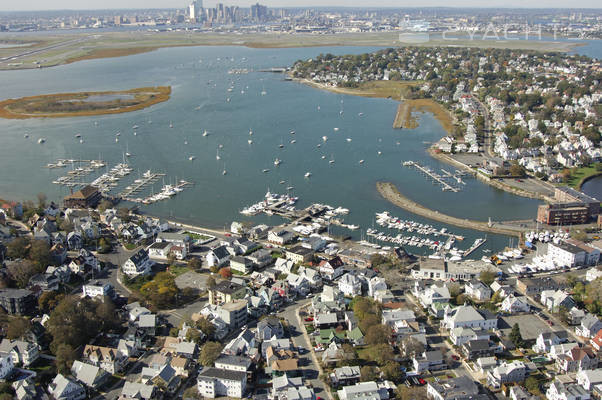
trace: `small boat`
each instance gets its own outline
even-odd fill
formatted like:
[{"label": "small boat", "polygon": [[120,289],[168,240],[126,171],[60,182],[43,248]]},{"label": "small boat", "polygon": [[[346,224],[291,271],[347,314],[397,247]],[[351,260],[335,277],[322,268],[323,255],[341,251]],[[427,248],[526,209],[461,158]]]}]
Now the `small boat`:
[{"label": "small boat", "polygon": [[353,140],[350,138],[346,138],[347,143],[348,142],[351,142]]},{"label": "small boat", "polygon": [[172,128],[173,128],[173,123],[170,121],[169,127]]},{"label": "small boat", "polygon": [[117,136],[115,139],[116,144],[118,141],[119,143],[119,139]]},{"label": "small boat", "polygon": [[119,132],[117,132],[116,135],[118,137],[122,134]]},{"label": "small boat", "polygon": [[219,149],[222,149],[223,147],[222,143],[221,145],[220,143],[218,146]]},{"label": "small boat", "polygon": [[84,142],[83,138],[82,140],[81,138],[79,141],[80,144],[83,144]]},{"label": "small boat", "polygon": [[296,133],[295,130],[291,130],[290,132],[291,134],[295,134]]},{"label": "small boat", "polygon": [[287,191],[293,190],[295,188],[293,186],[289,186],[288,188],[287,186]]},{"label": "small boat", "polygon": [[320,148],[321,146],[321,144],[317,144],[317,147]]},{"label": "small boat", "polygon": [[323,155],[322,154],[321,159],[325,159],[326,157],[327,156]]},{"label": "small boat", "polygon": [[275,167],[276,166],[279,166],[280,165],[282,161],[280,159],[276,158],[274,162]]},{"label": "small boat", "polygon": [[251,130],[249,130],[249,135],[253,135],[253,131]]},{"label": "small boat", "polygon": [[227,98],[226,101],[227,102],[229,103],[231,100],[230,98]]},{"label": "small boat", "polygon": [[226,173],[228,172],[224,169],[222,173],[224,175],[228,174]]},{"label": "small boat", "polygon": [[263,173],[267,173],[271,170],[269,169],[263,169],[262,171]]},{"label": "small boat", "polygon": [[304,175],[305,178],[308,178],[312,176],[312,173],[310,172],[306,172]]},{"label": "small boat", "polygon": [[192,161],[197,157],[193,156],[190,156],[188,159],[191,161]]},{"label": "small boat", "polygon": [[204,130],[204,131],[202,135],[203,137],[207,137],[209,134],[207,130]]},{"label": "small boat", "polygon": [[24,138],[29,138],[29,134],[25,133],[27,134],[24,134]]},{"label": "small boat", "polygon": [[249,145],[253,144],[253,140],[249,139],[248,142]]},{"label": "small boat", "polygon": [[38,141],[39,144],[41,144],[45,143],[46,139],[44,138],[39,138]]},{"label": "small boat", "polygon": [[184,141],[184,144],[187,145],[188,145],[188,141]]},{"label": "small boat", "polygon": [[294,139],[290,141],[291,144],[295,144],[296,142],[296,140]]},{"label": "small boat", "polygon": [[381,151],[377,151],[379,152],[377,153],[379,156],[383,154],[382,153]]},{"label": "small boat", "polygon": [[364,162],[364,161],[362,158],[359,162],[359,164],[363,164]]},{"label": "small boat", "polygon": [[216,160],[220,160],[221,158],[219,154],[219,150],[218,148],[216,156]]},{"label": "small boat", "polygon": [[336,160],[333,159],[329,160],[330,165],[331,164],[334,164],[336,162],[334,161]]},{"label": "small boat", "polygon": [[280,181],[279,183],[281,184],[285,184],[287,182],[285,181]]},{"label": "small boat", "polygon": [[359,112],[358,115],[359,116],[361,117],[365,114],[363,112]]},{"label": "small boat", "polygon": [[281,149],[285,147],[284,146],[282,143],[279,145],[279,149],[280,147]]},{"label": "small boat", "polygon": [[131,128],[135,130],[139,128],[139,126],[137,125],[135,125]]},{"label": "small boat", "polygon": [[133,133],[134,136],[137,136],[137,132],[135,130]]},{"label": "small boat", "polygon": [[322,138],[325,143],[328,139],[328,137],[327,136],[323,136]]},{"label": "small boat", "polygon": [[74,136],[77,138],[81,138],[81,133],[80,135],[79,133]]},{"label": "small boat", "polygon": [[335,132],[340,130],[338,129],[340,128],[336,127],[332,129],[335,131]]}]

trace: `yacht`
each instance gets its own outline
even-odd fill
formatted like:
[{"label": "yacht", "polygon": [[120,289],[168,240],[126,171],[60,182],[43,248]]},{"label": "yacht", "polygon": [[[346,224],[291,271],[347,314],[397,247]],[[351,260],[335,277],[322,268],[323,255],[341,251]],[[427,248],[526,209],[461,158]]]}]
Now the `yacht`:
[{"label": "yacht", "polygon": [[45,143],[46,139],[44,138],[39,138],[38,141],[39,144],[41,144]]},{"label": "yacht", "polygon": [[347,143],[348,142],[351,142],[353,140],[350,138],[346,138]]},{"label": "yacht", "polygon": [[274,162],[275,167],[276,166],[279,166],[280,165],[282,161],[277,158],[276,158]]},{"label": "yacht", "polygon": [[359,164],[363,164],[364,162],[364,161],[362,158],[359,162]]},{"label": "yacht", "polygon": [[307,178],[311,177],[312,173],[311,175],[311,172],[306,172],[304,175],[305,178]]},{"label": "yacht", "polygon": [[209,134],[207,130],[204,130],[204,131],[202,135],[203,137],[207,137]]},{"label": "yacht", "polygon": [[249,145],[253,144],[253,140],[249,139],[248,142]]},{"label": "yacht", "polygon": [[216,160],[218,160],[218,162],[221,158],[219,154],[219,150],[218,148],[216,156]]},{"label": "yacht", "polygon": [[193,156],[190,156],[188,159],[191,161],[192,161],[197,157]]},{"label": "yacht", "polygon": [[249,135],[253,135],[253,131],[251,130],[249,130]]},{"label": "yacht", "polygon": [[335,132],[339,131],[339,129],[340,128],[337,127],[333,128]]},{"label": "yacht", "polygon": [[77,138],[81,138],[81,133],[80,135],[79,133],[74,136]]},{"label": "yacht", "polygon": [[296,142],[296,140],[294,139],[290,141],[291,144],[295,144]]},{"label": "yacht", "polygon": [[328,139],[328,137],[327,136],[323,136],[322,138],[325,143]]}]

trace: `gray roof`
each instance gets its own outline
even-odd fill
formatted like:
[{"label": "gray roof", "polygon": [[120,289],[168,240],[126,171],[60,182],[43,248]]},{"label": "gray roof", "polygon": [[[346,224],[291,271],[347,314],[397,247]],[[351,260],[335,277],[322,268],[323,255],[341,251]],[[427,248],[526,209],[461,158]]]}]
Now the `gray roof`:
[{"label": "gray roof", "polygon": [[140,383],[130,382],[126,381],[121,392],[121,396],[126,396],[129,398],[133,398],[150,399],[155,389],[153,385],[148,385]]},{"label": "gray roof", "polygon": [[466,376],[459,376],[461,377],[445,380],[440,383],[434,382],[429,382],[428,385],[434,389],[438,393],[442,395],[444,399],[463,399],[474,398],[473,396],[477,395],[479,391],[478,387],[474,381]]},{"label": "gray roof", "polygon": [[243,366],[247,369],[252,365],[252,361],[247,357],[222,354],[215,360],[215,364],[221,364],[230,365]]},{"label": "gray roof", "polygon": [[104,375],[102,374],[107,373],[99,368],[99,367],[76,360],[73,364],[71,370],[74,377],[79,381],[83,383],[88,386],[94,386],[99,375]]},{"label": "gray roof", "polygon": [[246,380],[247,375],[246,372],[238,371],[225,370],[214,368],[205,368],[198,376],[199,380],[206,379],[217,379],[235,381],[241,381]]},{"label": "gray roof", "polygon": [[138,326],[141,328],[151,328],[156,326],[156,316],[153,314],[144,314],[139,316]]}]

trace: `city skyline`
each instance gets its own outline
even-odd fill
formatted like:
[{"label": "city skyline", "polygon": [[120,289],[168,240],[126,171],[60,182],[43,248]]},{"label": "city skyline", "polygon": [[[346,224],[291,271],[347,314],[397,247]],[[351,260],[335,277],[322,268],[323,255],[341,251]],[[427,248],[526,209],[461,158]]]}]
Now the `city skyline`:
[{"label": "city skyline", "polygon": [[[118,9],[187,8],[191,1],[184,1],[172,2],[164,0],[129,0],[126,7],[122,1],[114,0],[99,1],[95,0],[82,1],[68,0],[61,0],[52,2],[52,7],[48,7],[48,2],[40,0],[31,0],[26,2],[14,3],[0,7],[0,12],[13,11],[76,10],[113,9]],[[602,5],[596,0],[580,0],[568,5],[564,0],[551,0],[528,2],[518,0],[504,1],[498,0],[484,4],[483,2],[471,0],[459,0],[452,5],[448,2],[440,0],[428,0],[422,3],[420,7],[483,8],[562,8],[570,9],[581,8],[589,8],[600,9]],[[350,5],[348,1],[342,0],[330,0],[326,3],[319,0],[296,1],[276,0],[265,0],[260,3],[269,7],[283,8],[288,7],[349,7],[372,8],[419,8],[412,2],[401,2],[393,0],[380,0],[372,2],[358,2]],[[219,2],[226,3],[243,7],[247,7],[258,2],[249,0],[244,1],[234,0],[227,2],[214,0],[204,2],[204,7],[213,7]]]}]

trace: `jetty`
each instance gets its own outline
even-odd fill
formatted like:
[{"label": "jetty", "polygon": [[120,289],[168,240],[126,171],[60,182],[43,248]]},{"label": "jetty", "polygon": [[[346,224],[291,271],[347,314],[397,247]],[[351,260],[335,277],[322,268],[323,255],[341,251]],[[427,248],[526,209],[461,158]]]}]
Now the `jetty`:
[{"label": "jetty", "polygon": [[472,246],[463,253],[463,257],[467,257],[468,256],[475,251],[484,244],[487,240],[488,239],[476,239]]},{"label": "jetty", "polygon": [[487,222],[459,218],[444,214],[438,211],[427,208],[402,195],[394,184],[389,182],[377,182],[376,187],[381,196],[392,203],[410,212],[424,217],[429,219],[464,228],[486,232],[521,237],[522,233],[528,231],[529,228],[512,225],[505,223],[493,222],[490,224]]},{"label": "jetty", "polygon": [[138,193],[140,191],[147,185],[154,183],[161,177],[166,175],[162,173],[155,173],[148,171],[143,174],[142,178],[137,180],[130,186],[129,186],[123,191],[119,195],[119,197],[129,200],[132,194]]}]

